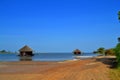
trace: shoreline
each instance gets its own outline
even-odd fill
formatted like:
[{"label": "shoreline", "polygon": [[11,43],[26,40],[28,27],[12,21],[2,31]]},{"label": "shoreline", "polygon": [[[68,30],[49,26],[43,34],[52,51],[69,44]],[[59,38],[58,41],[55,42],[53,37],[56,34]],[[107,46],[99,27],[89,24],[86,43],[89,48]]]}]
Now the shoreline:
[{"label": "shoreline", "polygon": [[[113,56],[99,56],[101,57],[90,58],[92,59],[80,60],[70,60],[55,62],[51,62],[35,61],[27,61],[11,62],[0,62],[0,79],[3,80],[93,80],[98,80],[98,77],[101,80],[109,80],[108,71],[109,71],[108,64],[103,63],[102,61],[106,62],[109,61],[105,59],[111,58],[113,58]],[[97,60],[97,59],[101,59],[102,60]],[[102,59],[103,57],[104,59]]]}]

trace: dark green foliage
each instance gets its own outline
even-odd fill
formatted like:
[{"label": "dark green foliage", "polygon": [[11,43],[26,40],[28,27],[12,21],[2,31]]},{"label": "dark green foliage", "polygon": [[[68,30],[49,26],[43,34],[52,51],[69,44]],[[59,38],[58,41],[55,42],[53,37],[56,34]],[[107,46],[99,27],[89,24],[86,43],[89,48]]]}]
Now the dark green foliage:
[{"label": "dark green foliage", "polygon": [[117,62],[117,67],[120,68],[120,43],[118,43],[115,49],[115,53]]},{"label": "dark green foliage", "polygon": [[0,52],[2,53],[6,53],[6,50],[1,50]]},{"label": "dark green foliage", "polygon": [[113,48],[105,50],[105,55],[115,55],[115,52]]},{"label": "dark green foliage", "polygon": [[120,37],[118,37],[118,42],[120,42]]},{"label": "dark green foliage", "polygon": [[106,49],[102,47],[98,49],[97,48],[97,52],[101,54],[104,54],[105,50]]},{"label": "dark green foliage", "polygon": [[4,50],[1,50],[0,53],[12,53],[12,52]]},{"label": "dark green foliage", "polygon": [[96,49],[98,50],[93,52],[93,53],[97,54],[96,53],[104,55],[115,55],[115,53],[114,48],[104,50],[106,49],[102,47],[98,48],[100,49]]},{"label": "dark green foliage", "polygon": [[118,18],[120,21],[120,11],[118,11]]},{"label": "dark green foliage", "polygon": [[98,54],[106,55],[105,54],[105,48],[101,47],[99,48],[95,51],[93,51],[93,53]]}]

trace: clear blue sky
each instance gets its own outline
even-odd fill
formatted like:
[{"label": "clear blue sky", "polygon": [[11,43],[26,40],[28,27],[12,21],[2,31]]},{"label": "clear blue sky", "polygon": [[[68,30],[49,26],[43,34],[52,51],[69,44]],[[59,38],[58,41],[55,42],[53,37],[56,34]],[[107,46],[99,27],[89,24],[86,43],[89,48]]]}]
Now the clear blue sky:
[{"label": "clear blue sky", "polygon": [[34,49],[35,51],[40,52],[70,52],[75,49],[77,48],[84,52],[91,52],[95,50],[100,47],[110,48],[114,47],[117,43],[117,39],[120,35],[120,24],[117,18],[117,13],[119,9],[120,11],[120,0],[0,0],[0,50],[5,49],[11,51],[18,51],[19,49],[25,45],[27,45]]}]

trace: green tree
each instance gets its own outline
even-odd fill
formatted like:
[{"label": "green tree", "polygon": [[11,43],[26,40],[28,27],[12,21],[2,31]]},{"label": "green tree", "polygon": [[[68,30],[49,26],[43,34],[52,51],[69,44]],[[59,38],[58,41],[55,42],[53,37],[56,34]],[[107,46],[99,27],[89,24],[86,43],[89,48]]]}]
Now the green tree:
[{"label": "green tree", "polygon": [[115,52],[117,64],[117,67],[120,68],[120,44],[119,42],[115,48]]},{"label": "green tree", "polygon": [[109,49],[105,50],[105,55],[115,55],[115,53],[114,48]]},{"label": "green tree", "polygon": [[97,52],[101,54],[104,54],[105,52],[105,48],[101,47],[98,49],[97,48]]}]

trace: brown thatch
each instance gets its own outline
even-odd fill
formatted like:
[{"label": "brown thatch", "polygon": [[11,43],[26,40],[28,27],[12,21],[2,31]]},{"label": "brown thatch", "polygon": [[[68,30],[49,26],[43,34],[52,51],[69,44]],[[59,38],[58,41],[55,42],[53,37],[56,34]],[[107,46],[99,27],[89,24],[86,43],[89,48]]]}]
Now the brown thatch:
[{"label": "brown thatch", "polygon": [[81,51],[78,49],[77,49],[72,52],[75,54],[81,54]]},{"label": "brown thatch", "polygon": [[19,52],[26,51],[33,51],[31,48],[26,45],[18,51],[21,51]]},{"label": "brown thatch", "polygon": [[20,54],[20,56],[33,56],[33,52],[32,54],[33,50],[31,48],[26,45],[24,47],[19,50]]}]

